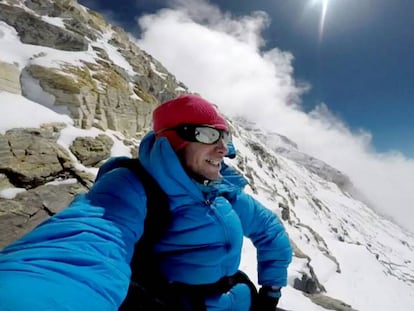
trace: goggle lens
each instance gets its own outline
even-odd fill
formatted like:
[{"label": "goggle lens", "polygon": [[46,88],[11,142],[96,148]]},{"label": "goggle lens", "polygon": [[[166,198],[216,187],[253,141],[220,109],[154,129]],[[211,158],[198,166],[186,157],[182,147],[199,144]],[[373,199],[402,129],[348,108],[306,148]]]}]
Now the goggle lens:
[{"label": "goggle lens", "polygon": [[175,130],[180,137],[185,140],[193,142],[197,142],[205,144],[213,144],[217,143],[222,138],[226,144],[230,141],[230,132],[203,125],[181,125],[177,127],[176,126]]}]

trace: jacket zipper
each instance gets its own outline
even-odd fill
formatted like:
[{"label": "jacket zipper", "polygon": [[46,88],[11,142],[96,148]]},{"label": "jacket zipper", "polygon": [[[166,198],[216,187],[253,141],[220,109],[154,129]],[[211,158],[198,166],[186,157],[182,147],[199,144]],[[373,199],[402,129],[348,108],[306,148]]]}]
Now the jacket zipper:
[{"label": "jacket zipper", "polygon": [[[223,232],[225,245],[226,254],[225,254],[227,258],[230,242],[228,235],[227,230],[225,223],[222,218],[217,212],[217,208],[213,206],[213,203],[208,199],[207,198],[204,202],[206,205],[212,212],[219,225],[221,226]],[[223,265],[221,265],[222,274],[225,274],[226,272]]]}]

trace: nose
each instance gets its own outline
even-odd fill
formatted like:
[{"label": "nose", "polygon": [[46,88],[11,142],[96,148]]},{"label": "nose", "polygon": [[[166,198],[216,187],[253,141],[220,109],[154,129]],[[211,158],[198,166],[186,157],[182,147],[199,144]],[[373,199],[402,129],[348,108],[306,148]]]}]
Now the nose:
[{"label": "nose", "polygon": [[215,145],[216,149],[220,154],[224,154],[224,155],[228,153],[228,149],[227,144],[223,138],[221,138]]}]

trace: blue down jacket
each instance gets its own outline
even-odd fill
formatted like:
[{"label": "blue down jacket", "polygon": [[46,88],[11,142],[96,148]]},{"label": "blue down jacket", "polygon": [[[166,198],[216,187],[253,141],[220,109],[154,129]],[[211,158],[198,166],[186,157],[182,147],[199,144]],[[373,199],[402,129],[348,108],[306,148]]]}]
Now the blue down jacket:
[{"label": "blue down jacket", "polygon": [[[17,241],[0,252],[0,311],[47,310],[117,310],[126,295],[130,277],[130,263],[135,243],[142,235],[146,209],[146,198],[142,185],[133,173],[124,167],[105,172],[105,165],[96,182],[87,194],[80,195],[64,210],[57,214]],[[277,217],[250,196],[241,191],[246,182],[230,168],[223,166],[223,179],[210,186],[198,185],[189,178],[166,139],[156,139],[151,132],[141,142],[139,156],[143,165],[157,180],[169,197],[173,221],[165,237],[156,246],[156,251],[163,255],[162,269],[169,280],[193,284],[212,283],[224,276],[234,274],[239,268],[243,235],[248,236],[258,249],[258,276],[260,285],[286,285],[286,269],[291,259],[292,251],[284,229]],[[250,294],[246,284],[235,285],[229,293],[207,298],[207,310],[249,310]]]}]

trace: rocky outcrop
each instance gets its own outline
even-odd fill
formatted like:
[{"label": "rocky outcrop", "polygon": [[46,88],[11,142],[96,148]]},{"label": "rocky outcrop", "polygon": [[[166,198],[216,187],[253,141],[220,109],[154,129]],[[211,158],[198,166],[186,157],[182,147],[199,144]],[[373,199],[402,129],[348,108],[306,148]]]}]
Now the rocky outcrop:
[{"label": "rocky outcrop", "polygon": [[21,89],[19,80],[20,72],[17,66],[16,65],[7,63],[0,61],[0,91],[4,91],[12,93],[19,94],[21,93]]},{"label": "rocky outcrop", "polygon": [[[78,170],[73,165],[72,159],[67,151],[57,144],[57,140],[62,125],[56,124],[50,124],[40,128],[30,129],[13,129],[0,136],[0,249],[38,224],[44,219],[65,207],[77,193],[85,192],[92,183],[94,176]],[[11,195],[7,196],[6,193],[19,193],[15,196]]]},{"label": "rocky outcrop", "polygon": [[86,166],[93,166],[106,159],[111,155],[111,147],[113,146],[113,142],[111,138],[105,135],[101,134],[95,138],[89,137],[77,137],[74,141],[70,147],[71,151],[82,164]]},{"label": "rocky outcrop", "polygon": [[[186,91],[186,87],[180,83],[156,60],[139,48],[121,28],[111,26],[97,13],[83,7],[73,0],[44,1],[28,0],[21,6],[18,1],[0,5],[0,19],[16,29],[22,42],[42,46],[69,51],[83,51],[89,49],[96,54],[94,61],[80,60],[80,66],[58,61],[58,65],[45,67],[36,61],[28,63],[20,75],[21,87],[17,82],[17,73],[9,74],[10,68],[0,68],[0,78],[10,76],[11,82],[0,82],[0,86],[17,93],[21,88],[24,96],[35,101],[30,87],[26,87],[27,79],[35,80],[45,92],[53,97],[56,110],[66,113],[74,120],[76,126],[86,129],[94,127],[104,130],[108,129],[121,132],[127,137],[141,137],[151,124],[151,112],[159,103],[173,98]],[[101,42],[106,41],[113,46],[128,65],[124,68],[118,65],[97,40]],[[45,51],[33,56],[32,60],[44,57],[51,57]],[[52,25],[49,21],[54,17],[59,18]]]},{"label": "rocky outcrop", "polygon": [[[159,101],[155,100],[150,103],[134,98],[128,82],[110,66],[104,67],[90,64],[80,67],[75,67],[68,65],[61,70],[35,65],[31,65],[24,69],[26,74],[37,80],[44,91],[54,96],[56,106],[64,107],[72,118],[76,126],[86,129],[94,127],[104,130],[110,129],[121,132],[127,136],[132,137],[148,128],[150,124],[152,110],[156,107]],[[26,92],[23,84],[23,94],[30,99],[32,94]]]},{"label": "rocky outcrop", "polygon": [[308,297],[316,304],[328,310],[343,311],[359,311],[357,310],[352,308],[352,306],[343,302],[343,301],[339,300],[323,294],[317,294],[313,295],[305,295]]},{"label": "rocky outcrop", "polygon": [[53,180],[63,171],[73,168],[69,154],[61,147],[56,142],[59,132],[59,126],[51,125],[36,129],[12,129],[8,131],[3,135],[0,135],[0,173],[5,174],[10,182],[16,187],[29,189]]},{"label": "rocky outcrop", "polygon": [[63,18],[63,22],[66,29],[78,34],[83,37],[89,38],[90,40],[94,41],[99,37],[101,37],[101,32],[111,27],[103,18],[100,14],[82,7],[74,0],[25,0],[25,6],[42,16],[59,17]]},{"label": "rocky outcrop", "polygon": [[187,87],[182,83],[177,81],[174,76],[167,71],[162,64],[144,51],[140,49],[137,45],[130,41],[128,36],[123,29],[115,27],[115,31],[111,40],[110,43],[118,47],[118,50],[122,55],[126,59],[137,74],[133,78],[134,86],[135,84],[134,90],[137,96],[150,103],[155,99],[159,102],[164,102],[174,97],[183,92],[187,91]]},{"label": "rocky outcrop", "polygon": [[77,193],[85,192],[88,188],[74,181],[70,183],[58,182],[50,184],[45,184],[40,186],[20,193],[12,199],[7,199],[0,197],[0,249],[7,245],[21,236],[30,230],[50,216],[66,207]]},{"label": "rocky outcrop", "polygon": [[[46,49],[28,58],[20,69],[17,65],[0,62],[0,90],[20,94],[59,113],[68,114],[73,120],[74,126],[84,129],[94,128],[114,131],[123,135],[124,144],[131,147],[131,153],[136,156],[138,139],[150,128],[152,111],[159,103],[177,96],[188,89],[156,60],[136,46],[122,29],[110,25],[99,14],[79,5],[75,0],[12,0],[0,3],[0,20],[15,28],[22,43],[69,52],[87,51],[94,59],[81,60],[76,64],[58,60]],[[58,139],[65,124],[48,124],[39,128],[11,129],[0,135],[0,248],[14,240],[46,218],[66,206],[76,194],[87,190],[93,184],[94,176],[78,168],[84,166],[97,166],[110,155],[113,142],[109,136],[79,137],[74,140],[68,149],[58,144]],[[125,66],[121,66],[117,61],[123,57]],[[48,58],[46,67],[41,58]],[[107,44],[112,44],[112,49],[106,49]]]},{"label": "rocky outcrop", "polygon": [[80,35],[72,32],[60,27],[51,24],[17,6],[11,6],[4,4],[0,4],[0,19],[16,29],[22,42],[27,44],[40,45],[66,51],[85,51],[88,47],[88,42]]},{"label": "rocky outcrop", "polygon": [[326,290],[322,284],[319,281],[317,277],[311,264],[311,258],[300,250],[294,241],[291,241],[291,243],[295,257],[307,260],[306,261],[306,265],[307,269],[302,271],[301,278],[295,278],[293,286],[294,288],[303,292],[311,295],[320,294],[326,292]]}]

